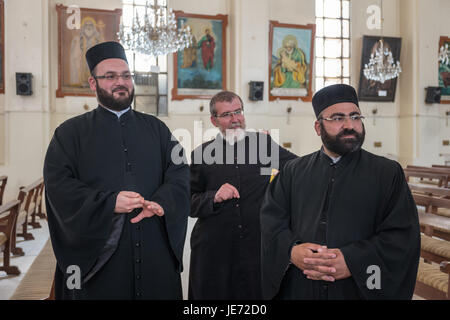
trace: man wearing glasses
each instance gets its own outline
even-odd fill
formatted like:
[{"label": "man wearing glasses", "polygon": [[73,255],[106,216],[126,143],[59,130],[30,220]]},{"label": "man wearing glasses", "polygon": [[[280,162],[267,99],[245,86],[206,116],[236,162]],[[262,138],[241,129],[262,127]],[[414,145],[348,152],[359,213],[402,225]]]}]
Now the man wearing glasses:
[{"label": "man wearing glasses", "polygon": [[196,148],[192,153],[191,176],[191,217],[198,218],[191,234],[191,260],[189,274],[189,299],[223,299],[230,300],[261,299],[260,244],[260,230],[259,211],[264,193],[269,183],[271,169],[279,169],[289,160],[297,157],[278,145],[266,134],[246,131],[243,102],[239,96],[231,92],[223,91],[214,96],[210,102],[211,123],[220,130],[216,138]]},{"label": "man wearing glasses", "polygon": [[326,87],[316,93],[312,102],[316,116],[315,131],[321,137],[323,144],[321,150],[288,163],[268,188],[261,210],[263,298],[270,299],[411,299],[414,291],[420,253],[420,235],[417,211],[401,167],[398,163],[370,153],[361,148],[366,134],[355,90],[351,86],[339,84]]},{"label": "man wearing glasses", "polygon": [[131,110],[134,87],[123,46],[116,42],[104,42],[87,50],[86,57],[91,73],[89,80],[90,87],[96,93],[99,106],[94,110],[66,121],[56,129],[45,158],[44,171],[47,210],[51,240],[58,265],[55,272],[55,299],[182,299],[181,285],[182,257],[189,210],[189,167],[185,164],[175,164],[171,158],[172,150],[179,147],[168,128],[158,118]]}]

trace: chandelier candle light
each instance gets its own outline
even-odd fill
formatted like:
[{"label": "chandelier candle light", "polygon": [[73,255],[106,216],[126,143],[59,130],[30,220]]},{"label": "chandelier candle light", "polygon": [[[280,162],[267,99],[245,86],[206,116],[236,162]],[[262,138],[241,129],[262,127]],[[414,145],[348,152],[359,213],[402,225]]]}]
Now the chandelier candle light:
[{"label": "chandelier candle light", "polygon": [[192,42],[192,37],[190,27],[185,25],[181,20],[181,26],[177,30],[177,24],[173,10],[165,7],[158,5],[158,1],[155,0],[155,5],[150,5],[146,1],[145,14],[142,20],[138,17],[137,11],[131,27],[124,27],[122,23],[118,34],[119,40],[124,46],[128,50],[147,55],[157,56],[166,55],[174,52],[179,51],[191,46]]},{"label": "chandelier candle light", "polygon": [[395,65],[393,57],[392,52],[386,48],[384,48],[384,44],[382,39],[379,40],[379,45],[375,53],[376,54],[372,53],[368,64],[365,64],[365,67],[363,71],[364,74],[367,79],[377,81],[383,83],[388,80],[398,77],[402,71],[399,60]]}]

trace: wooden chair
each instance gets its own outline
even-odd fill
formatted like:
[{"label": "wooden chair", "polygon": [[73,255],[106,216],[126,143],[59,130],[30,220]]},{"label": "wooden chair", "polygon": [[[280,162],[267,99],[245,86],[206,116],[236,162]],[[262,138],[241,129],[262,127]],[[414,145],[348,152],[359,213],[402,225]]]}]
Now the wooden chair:
[{"label": "wooden chair", "polygon": [[17,266],[10,266],[10,255],[12,248],[12,241],[14,238],[14,232],[18,215],[20,204],[20,200],[12,200],[4,205],[0,206],[0,222],[3,222],[4,224],[0,226],[0,246],[3,250],[3,266],[0,266],[0,270],[5,272],[9,275],[19,275],[20,271]]},{"label": "wooden chair", "polygon": [[8,177],[6,176],[0,176],[0,205],[2,205],[2,203],[4,192],[5,190]]}]

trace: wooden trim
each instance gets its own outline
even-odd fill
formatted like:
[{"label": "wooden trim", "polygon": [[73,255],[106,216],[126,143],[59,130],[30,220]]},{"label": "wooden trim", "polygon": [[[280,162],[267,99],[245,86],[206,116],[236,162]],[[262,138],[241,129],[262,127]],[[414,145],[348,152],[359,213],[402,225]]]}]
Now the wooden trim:
[{"label": "wooden trim", "polygon": [[[203,19],[216,20],[222,20],[222,86],[221,90],[227,90],[227,34],[226,34],[228,22],[228,15],[219,14],[215,15],[207,15],[186,13],[183,11],[173,10],[177,21],[180,17],[191,18]],[[211,99],[212,95],[205,94],[193,95],[186,95],[178,93],[178,63],[178,52],[173,53],[173,87],[171,91],[171,100],[198,99]]]}]

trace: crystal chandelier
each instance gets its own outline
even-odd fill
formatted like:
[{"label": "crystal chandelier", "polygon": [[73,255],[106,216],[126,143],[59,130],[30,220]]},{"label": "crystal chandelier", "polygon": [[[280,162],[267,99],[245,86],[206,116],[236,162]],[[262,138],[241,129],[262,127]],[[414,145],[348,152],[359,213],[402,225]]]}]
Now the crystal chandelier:
[{"label": "crystal chandelier", "polygon": [[157,56],[165,55],[171,53],[184,49],[190,46],[192,42],[192,37],[190,27],[185,25],[181,20],[181,25],[178,30],[175,15],[171,9],[158,5],[158,0],[155,0],[155,5],[150,5],[146,1],[145,14],[142,20],[139,17],[137,11],[131,27],[124,27],[122,23],[118,34],[119,40],[124,46],[128,50],[148,55]]},{"label": "crystal chandelier", "polygon": [[399,60],[395,65],[392,53],[390,50],[384,48],[384,44],[382,39],[379,40],[379,45],[375,53],[376,54],[372,53],[368,64],[365,64],[365,67],[363,71],[365,76],[368,80],[372,80],[377,81],[383,83],[388,80],[398,77],[402,71]]},{"label": "crystal chandelier", "polygon": [[439,61],[442,63],[440,64],[446,65],[450,64],[450,52],[447,42],[445,45],[441,46],[439,54]]}]

